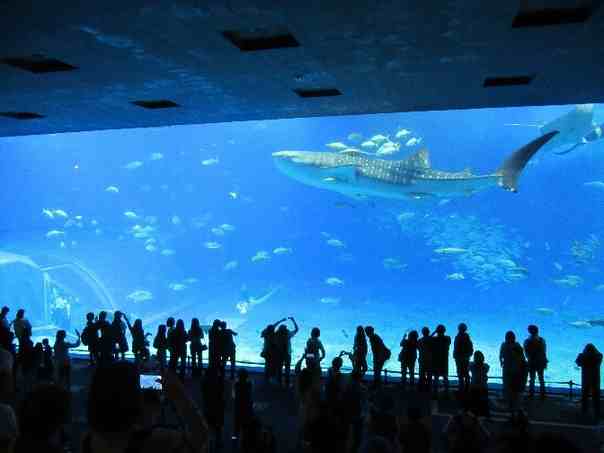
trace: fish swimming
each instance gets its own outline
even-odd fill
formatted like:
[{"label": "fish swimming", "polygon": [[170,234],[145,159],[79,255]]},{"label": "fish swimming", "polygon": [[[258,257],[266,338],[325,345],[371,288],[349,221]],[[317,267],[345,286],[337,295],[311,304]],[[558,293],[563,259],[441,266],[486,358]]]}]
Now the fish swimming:
[{"label": "fish swimming", "polygon": [[604,123],[603,123],[593,128],[593,130],[583,137],[579,141],[566,150],[554,154],[561,155],[567,154],[573,151],[577,148],[581,146],[585,145],[604,138]]},{"label": "fish swimming", "polygon": [[272,154],[277,168],[291,178],[308,185],[333,191],[358,199],[364,199],[369,196],[393,199],[414,199],[430,197],[438,197],[467,196],[492,186],[499,186],[511,192],[516,192],[520,175],[527,163],[540,148],[558,133],[553,130],[522,147],[509,156],[498,170],[493,173],[484,175],[473,175],[470,171],[450,172],[435,170],[430,167],[428,150],[422,150],[403,160],[393,161],[372,158],[356,153],[341,153],[298,151],[280,151]]}]

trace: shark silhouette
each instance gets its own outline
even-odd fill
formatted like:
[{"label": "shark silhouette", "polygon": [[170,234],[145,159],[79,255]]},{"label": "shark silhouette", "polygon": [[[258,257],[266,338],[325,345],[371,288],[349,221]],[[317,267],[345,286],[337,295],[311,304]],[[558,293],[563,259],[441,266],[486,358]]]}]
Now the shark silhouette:
[{"label": "shark silhouette", "polygon": [[277,168],[291,178],[308,185],[333,191],[358,199],[373,197],[396,199],[467,196],[493,186],[499,186],[511,192],[516,192],[520,174],[528,162],[537,151],[559,132],[551,131],[532,141],[510,155],[499,169],[493,173],[484,175],[474,175],[468,170],[460,172],[449,172],[431,169],[428,151],[424,149],[403,160],[394,161],[372,158],[359,151],[330,152],[280,151],[272,154]]}]

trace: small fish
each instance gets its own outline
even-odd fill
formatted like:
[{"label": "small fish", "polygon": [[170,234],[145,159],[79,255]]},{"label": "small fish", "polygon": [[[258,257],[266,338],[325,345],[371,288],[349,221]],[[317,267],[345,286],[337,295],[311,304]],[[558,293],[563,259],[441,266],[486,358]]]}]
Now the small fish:
[{"label": "small fish", "polygon": [[216,158],[211,158],[203,160],[202,160],[201,164],[204,166],[211,166],[215,165],[219,163],[219,161],[218,157],[214,157]]},{"label": "small fish", "polygon": [[441,247],[443,248],[438,248],[434,250],[435,253],[440,254],[461,254],[466,253],[469,251],[466,249],[455,247]]},{"label": "small fish", "polygon": [[319,301],[320,303],[328,305],[336,305],[340,303],[340,299],[339,298],[329,297],[322,297]]},{"label": "small fish", "polygon": [[182,222],[179,216],[174,215],[171,219],[171,223],[176,226],[180,225]]},{"label": "small fish", "polygon": [[227,232],[231,232],[235,231],[236,228],[232,225],[225,223],[219,226],[223,231]]},{"label": "small fish", "polygon": [[270,259],[270,256],[268,252],[266,251],[260,250],[262,251],[258,251],[251,259],[252,262],[256,262],[265,261]]},{"label": "small fish", "polygon": [[56,230],[51,230],[46,233],[46,237],[49,238],[63,236],[66,234],[62,231]]},{"label": "small fish", "polygon": [[413,137],[406,142],[405,146],[410,147],[418,145],[421,143],[422,139],[420,138]]},{"label": "small fish", "polygon": [[68,214],[63,210],[59,209],[57,209],[53,211],[54,216],[57,217],[68,218]]},{"label": "small fish", "polygon": [[342,329],[341,331],[344,337],[348,339],[349,337],[348,332],[347,334],[346,330]]},{"label": "small fish", "polygon": [[170,283],[168,287],[174,291],[179,292],[184,290],[188,287],[187,286],[181,283]]},{"label": "small fish", "polygon": [[194,277],[188,277],[183,280],[183,282],[188,284],[191,285],[199,282],[199,279],[198,279]]},{"label": "small fish", "polygon": [[167,256],[165,257],[172,256],[175,254],[175,251],[171,249],[164,249],[159,253],[163,256]]},{"label": "small fish", "polygon": [[326,144],[326,148],[327,147],[334,150],[343,150],[348,148],[349,147],[345,144],[341,142],[333,142]]},{"label": "small fish", "polygon": [[136,303],[139,303],[154,299],[153,298],[153,294],[149,291],[145,290],[135,290],[126,297],[128,299]]},{"label": "small fish", "polygon": [[395,137],[397,139],[400,139],[410,134],[411,132],[411,131],[406,129],[402,129],[396,132]]},{"label": "small fish", "polygon": [[577,321],[569,322],[569,325],[576,328],[582,329],[591,328],[592,326],[588,321],[581,320]]},{"label": "small fish", "polygon": [[376,148],[378,145],[374,142],[370,140],[367,140],[360,144],[361,148],[368,150]]},{"label": "small fish", "polygon": [[229,193],[229,197],[232,199],[236,200],[238,197],[239,196],[237,192],[232,191],[230,192]]},{"label": "small fish", "polygon": [[543,315],[551,315],[555,314],[555,311],[552,309],[544,307],[541,307],[536,309],[536,312]]},{"label": "small fish", "polygon": [[292,248],[280,247],[278,247],[273,250],[273,254],[277,255],[290,254],[293,252]]},{"label": "small fish", "polygon": [[134,170],[140,168],[142,165],[143,167],[143,162],[139,161],[133,161],[123,166],[124,169],[129,170]]},{"label": "small fish", "polygon": [[465,277],[463,273],[455,272],[457,273],[452,273],[445,276],[445,279],[451,281],[460,281],[465,279]]},{"label": "small fish", "polygon": [[325,283],[330,286],[342,286],[344,285],[344,281],[336,277],[330,277],[325,280]]},{"label": "small fish", "polygon": [[145,250],[152,253],[158,250],[156,246],[152,244],[148,244],[147,246],[146,244]]},{"label": "small fish", "polygon": [[225,233],[223,229],[219,227],[213,227],[211,230],[212,234],[216,235],[217,236],[224,236]]},{"label": "small fish", "polygon": [[125,213],[124,211],[124,216],[129,219],[134,219],[138,218],[137,214],[132,211],[126,211]]},{"label": "small fish", "polygon": [[344,248],[345,246],[345,245],[341,240],[333,238],[326,240],[327,245],[338,248]]},{"label": "small fish", "polygon": [[347,138],[351,141],[361,141],[363,137],[362,134],[354,132],[352,133],[350,133]]},{"label": "small fish", "polygon": [[554,262],[553,265],[558,271],[562,271],[563,270],[563,266],[559,263],[558,262]]},{"label": "small fish", "polygon": [[599,284],[601,285],[597,285],[594,289],[594,290],[599,292],[604,291],[604,284]]},{"label": "small fish", "polygon": [[204,247],[208,249],[219,249],[222,247],[220,243],[212,241],[209,241],[204,243]]},{"label": "small fish", "polygon": [[388,140],[388,137],[385,136],[381,134],[377,134],[377,135],[372,136],[370,140],[375,143],[380,143],[384,142]]},{"label": "small fish", "polygon": [[157,152],[155,152],[150,155],[150,159],[151,161],[155,161],[162,160],[164,156],[162,155],[164,154]]},{"label": "small fish", "polygon": [[109,193],[113,193],[115,194],[119,193],[119,188],[115,186],[108,186],[105,190],[105,192]]},{"label": "small fish", "polygon": [[604,182],[600,181],[590,181],[592,182],[587,182],[583,184],[584,186],[589,187],[600,189],[604,189]]},{"label": "small fish", "polygon": [[223,268],[224,271],[231,271],[237,269],[238,265],[238,261],[234,260],[226,263]]}]

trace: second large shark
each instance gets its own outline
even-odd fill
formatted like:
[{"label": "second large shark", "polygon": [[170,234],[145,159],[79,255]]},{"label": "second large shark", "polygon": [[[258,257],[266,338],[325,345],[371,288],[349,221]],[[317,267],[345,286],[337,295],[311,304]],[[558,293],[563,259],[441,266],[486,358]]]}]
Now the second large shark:
[{"label": "second large shark", "polygon": [[467,196],[493,186],[498,186],[512,192],[516,192],[520,175],[527,163],[538,150],[556,135],[558,131],[552,131],[534,140],[511,154],[499,169],[488,175],[473,175],[470,171],[454,172],[440,171],[431,168],[428,151],[423,150],[403,160],[393,161],[374,158],[358,151],[339,152],[279,151],[272,154],[278,168],[289,177],[311,186],[326,189],[359,199],[374,197],[396,199]]}]

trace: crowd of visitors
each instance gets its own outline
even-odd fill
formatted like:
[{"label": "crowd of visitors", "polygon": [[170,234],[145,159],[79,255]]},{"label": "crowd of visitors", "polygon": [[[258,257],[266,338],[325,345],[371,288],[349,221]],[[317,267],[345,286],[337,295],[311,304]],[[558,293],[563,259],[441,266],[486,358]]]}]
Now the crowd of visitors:
[{"label": "crowd of visitors", "polygon": [[[48,338],[33,344],[32,327],[21,308],[10,321],[8,307],[1,308],[0,317],[0,452],[66,451],[65,426],[70,420],[71,370],[70,349],[85,345],[93,376],[88,389],[87,427],[79,452],[214,451],[224,448],[225,407],[231,398],[233,418],[231,438],[240,452],[276,452],[275,437],[255,412],[253,381],[244,367],[237,370],[235,338],[237,334],[220,319],[205,327],[194,317],[187,330],[184,320],[170,318],[158,327],[155,336],[145,330],[140,318],[131,323],[126,315],[116,310],[110,323],[107,312],[87,313],[85,329],[70,336],[65,330],[58,330],[52,347]],[[404,418],[397,413],[391,394],[385,391],[383,367],[392,354],[373,326],[357,326],[351,351],[340,351],[324,374],[322,363],[326,357],[319,327],[312,328],[303,353],[292,368],[292,339],[300,330],[295,318],[289,316],[269,325],[261,332],[265,387],[289,389],[295,373],[295,392],[299,406],[299,452],[430,452],[433,438],[428,415],[411,403]],[[490,367],[483,353],[475,348],[465,323],[460,324],[453,342],[441,323],[432,332],[426,327],[405,333],[400,343],[401,395],[412,393],[432,397],[449,396],[449,356],[454,358],[460,412],[450,418],[442,433],[442,444],[451,452],[484,452],[491,435],[483,420],[491,417],[488,382]],[[529,325],[527,338],[521,346],[513,332],[507,332],[499,354],[503,380],[503,395],[510,417],[500,443],[513,452],[520,445],[528,446],[527,419],[522,409],[523,393],[528,384],[528,398],[534,398],[537,379],[540,399],[546,398],[544,372],[548,363],[546,344],[536,325]],[[600,414],[600,370],[603,355],[589,343],[575,361],[581,369],[582,411],[588,413],[590,400],[596,421]],[[179,426],[157,427],[165,400],[171,403]],[[158,371],[161,391],[141,387],[141,373]],[[198,408],[186,386],[198,381],[201,398]],[[369,351],[371,351],[373,376],[366,387]],[[563,445],[565,440],[543,437],[537,442]],[[344,359],[350,360],[351,373],[343,373]],[[135,360],[125,361],[130,349]],[[208,351],[205,369],[202,352]],[[185,379],[190,368],[191,380]]]}]

